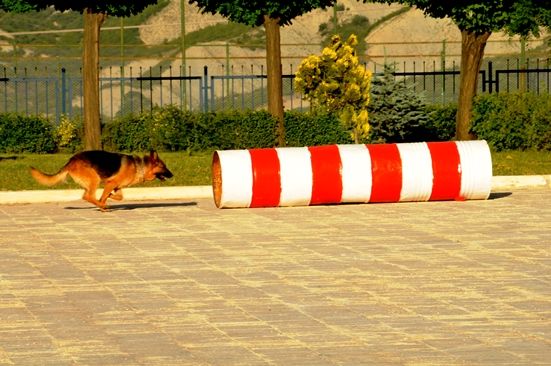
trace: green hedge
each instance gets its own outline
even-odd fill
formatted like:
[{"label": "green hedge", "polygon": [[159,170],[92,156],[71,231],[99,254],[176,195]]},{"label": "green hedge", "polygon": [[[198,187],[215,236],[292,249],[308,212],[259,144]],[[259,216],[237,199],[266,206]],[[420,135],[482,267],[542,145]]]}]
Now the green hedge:
[{"label": "green hedge", "polygon": [[[106,124],[103,129],[103,144],[106,149],[120,151],[144,151],[152,148],[161,151],[196,151],[214,149],[240,149],[268,147],[274,146],[276,139],[276,120],[266,111],[230,111],[202,113],[183,111],[175,107],[164,107],[139,115],[130,115]],[[308,113],[285,112],[286,140],[288,146],[305,146],[338,143],[351,143],[349,136],[335,117],[330,115],[312,115]]]},{"label": "green hedge", "polygon": [[0,114],[0,153],[20,153],[24,152],[35,153],[45,153],[54,152],[57,147],[55,135],[55,128],[48,119],[41,117],[29,117],[12,113]]},{"label": "green hedge", "polygon": [[[196,151],[218,149],[243,149],[275,146],[276,137],[276,120],[266,111],[231,111],[202,113],[183,111],[173,106],[164,106],[141,114],[121,117],[103,125],[102,136],[104,149],[116,151],[145,151],[152,149],[163,151]],[[551,95],[517,94],[494,94],[477,96],[473,108],[473,131],[480,139],[484,139],[497,150],[530,149],[551,150]],[[15,114],[0,114],[0,153],[47,153],[63,150],[75,151],[82,148],[82,125],[80,121],[72,121],[65,118],[56,126],[44,117],[27,117]],[[423,106],[423,112],[426,116],[411,123],[390,119],[381,127],[381,121],[372,125],[373,135],[380,138],[380,128],[396,132],[385,136],[385,142],[424,141],[450,141],[455,133],[455,119],[457,108],[456,104]],[[286,141],[288,146],[309,146],[339,143],[353,143],[350,135],[334,115],[304,113],[291,111],[285,113]]]},{"label": "green hedge", "polygon": [[473,123],[472,130],[478,137],[486,140],[497,150],[511,150],[522,149],[551,150],[551,95],[547,94],[538,95],[531,93],[498,93],[478,96],[475,101],[473,109]]}]

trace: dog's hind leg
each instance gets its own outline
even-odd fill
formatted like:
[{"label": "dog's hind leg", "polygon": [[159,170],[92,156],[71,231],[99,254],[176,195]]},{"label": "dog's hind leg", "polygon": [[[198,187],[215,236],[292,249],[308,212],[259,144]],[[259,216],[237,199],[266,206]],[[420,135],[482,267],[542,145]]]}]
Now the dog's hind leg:
[{"label": "dog's hind leg", "polygon": [[123,194],[122,189],[118,188],[116,188],[109,194],[108,198],[111,199],[115,200],[120,201],[123,199]]},{"label": "dog's hind leg", "polygon": [[69,173],[75,182],[81,186],[85,191],[82,197],[85,200],[93,204],[102,210],[103,208],[100,201],[97,200],[96,193],[100,183],[100,177],[91,169],[81,169],[78,171],[73,171]]}]

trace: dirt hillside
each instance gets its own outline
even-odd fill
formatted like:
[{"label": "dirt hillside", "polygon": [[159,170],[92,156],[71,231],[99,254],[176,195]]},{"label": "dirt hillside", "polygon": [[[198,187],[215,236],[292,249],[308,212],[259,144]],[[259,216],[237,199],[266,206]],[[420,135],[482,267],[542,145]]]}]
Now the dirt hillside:
[{"label": "dirt hillside", "polygon": [[[389,61],[394,61],[399,63],[424,60],[429,66],[433,63],[439,67],[441,59],[445,56],[446,63],[459,62],[461,34],[450,19],[434,19],[426,16],[419,10],[413,9],[384,23],[372,32],[367,38],[368,48],[365,56],[370,61],[379,65]],[[319,52],[321,37],[318,31],[320,24],[329,22],[333,14],[333,9],[313,11],[294,20],[292,25],[281,28],[282,53],[284,72],[291,72],[306,55]],[[202,46],[192,47],[186,51],[187,66],[198,67],[208,65],[213,68],[225,68],[228,56],[235,70],[243,69],[250,71],[251,66],[256,67],[264,64],[264,50],[253,50],[232,46],[228,47],[220,42]],[[170,5],[157,15],[149,19],[147,28],[143,28],[139,34],[146,44],[157,44],[179,37],[180,33],[180,0],[171,0]],[[400,9],[401,5],[367,4],[354,0],[342,0],[338,3],[344,5],[344,10],[337,13],[338,19],[342,21],[357,15],[363,15],[373,22],[394,11]],[[208,14],[201,14],[197,7],[186,3],[185,14],[186,33],[220,22],[226,22],[225,18]],[[486,51],[486,55],[516,54],[520,51],[518,38],[512,38],[500,32],[491,36]],[[529,49],[538,46],[541,42],[533,41],[528,44]]]}]

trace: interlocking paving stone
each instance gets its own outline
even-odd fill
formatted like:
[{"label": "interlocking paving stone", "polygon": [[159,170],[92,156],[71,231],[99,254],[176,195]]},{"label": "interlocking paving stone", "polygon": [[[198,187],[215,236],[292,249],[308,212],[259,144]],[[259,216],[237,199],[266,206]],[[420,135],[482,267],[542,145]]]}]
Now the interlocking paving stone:
[{"label": "interlocking paving stone", "polygon": [[551,365],[551,191],[546,187],[500,193],[485,201],[410,203],[220,210],[209,199],[115,203],[111,212],[103,213],[83,202],[0,205],[0,365],[449,365]]}]

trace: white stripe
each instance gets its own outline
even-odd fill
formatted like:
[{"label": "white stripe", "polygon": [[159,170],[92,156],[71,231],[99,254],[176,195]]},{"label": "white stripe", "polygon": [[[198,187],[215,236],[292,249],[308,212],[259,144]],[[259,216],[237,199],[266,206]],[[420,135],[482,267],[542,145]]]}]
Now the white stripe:
[{"label": "white stripe", "polygon": [[402,188],[400,197],[400,201],[428,201],[432,192],[433,178],[432,161],[429,149],[426,143],[403,143],[397,145],[400,155],[402,163]]},{"label": "white stripe", "polygon": [[252,185],[253,181],[252,172],[252,165],[249,150],[227,150],[225,151],[218,151],[218,155],[220,160],[221,177],[222,181],[222,187],[220,203],[220,208],[229,207],[249,207],[252,199]]},{"label": "white stripe", "polygon": [[357,145],[338,145],[339,152],[342,166],[341,174],[342,180],[342,197],[341,202],[368,202],[370,198],[372,186],[371,157],[365,144]]},{"label": "white stripe", "polygon": [[460,158],[461,164],[461,185],[460,196],[466,199],[487,199],[490,194],[492,182],[492,163],[491,154],[487,143],[483,140],[477,141],[457,141],[456,143]]},{"label": "white stripe", "polygon": [[281,193],[279,206],[292,206],[309,205],[311,199],[313,178],[311,163],[310,153],[307,147],[301,148],[276,148],[280,164]]}]

